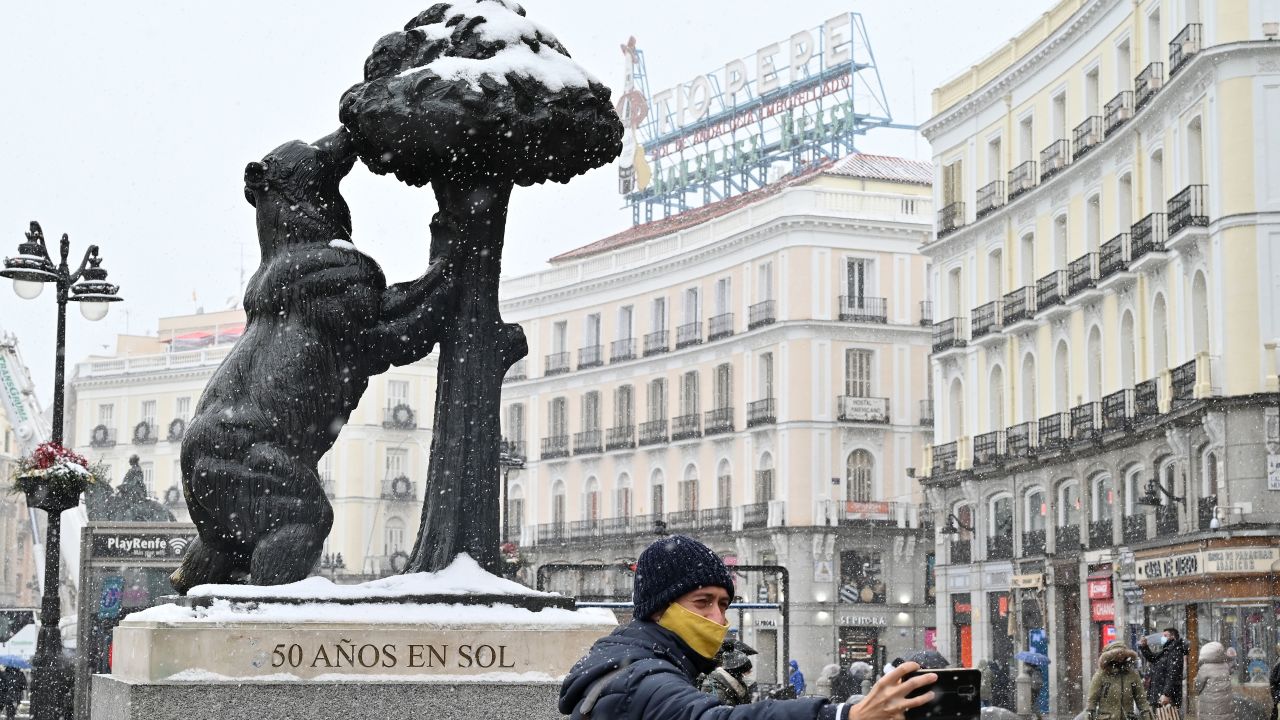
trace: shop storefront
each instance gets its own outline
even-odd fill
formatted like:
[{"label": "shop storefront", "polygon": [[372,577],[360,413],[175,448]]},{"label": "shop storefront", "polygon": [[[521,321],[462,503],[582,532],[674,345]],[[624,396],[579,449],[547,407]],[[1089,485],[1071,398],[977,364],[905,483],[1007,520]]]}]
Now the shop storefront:
[{"label": "shop storefront", "polygon": [[1119,639],[1116,618],[1116,606],[1111,568],[1109,564],[1091,568],[1087,583],[1087,593],[1089,602],[1090,634],[1093,650],[1092,657],[1096,657],[1106,645]]},{"label": "shop storefront", "polygon": [[973,611],[971,599],[971,593],[955,593],[951,595],[952,611],[952,645],[958,658],[959,666],[964,667],[974,667],[973,660],[973,634],[972,619]]}]

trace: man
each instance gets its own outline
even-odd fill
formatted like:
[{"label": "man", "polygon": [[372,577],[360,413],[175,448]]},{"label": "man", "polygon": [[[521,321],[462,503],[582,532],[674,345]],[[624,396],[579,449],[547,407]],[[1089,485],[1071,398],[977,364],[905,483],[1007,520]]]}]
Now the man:
[{"label": "man", "polygon": [[1173,628],[1166,628],[1163,632],[1164,641],[1159,651],[1151,651],[1145,636],[1139,640],[1139,650],[1151,666],[1148,696],[1152,705],[1171,706],[1180,712],[1183,696],[1183,658],[1186,652],[1178,631]]},{"label": "man", "polygon": [[27,683],[24,674],[17,668],[5,665],[0,672],[0,707],[4,712],[7,720],[14,720],[17,707],[21,702],[26,690]]},{"label": "man", "polygon": [[788,663],[791,671],[788,679],[789,683],[795,691],[796,696],[800,696],[804,694],[806,685],[804,676],[800,669],[797,661],[793,659]]},{"label": "man", "polygon": [[903,681],[907,674],[919,668],[915,663],[905,663],[881,679],[859,705],[833,704],[826,698],[761,701],[730,708],[694,687],[695,678],[714,669],[713,659],[728,630],[725,614],[735,590],[731,574],[720,558],[704,545],[686,536],[674,535],[656,541],[641,554],[637,564],[633,595],[635,620],[598,641],[572,668],[561,687],[559,711],[575,720],[719,720],[905,720],[905,711],[931,701],[932,691],[909,699],[908,694],[933,683],[937,676],[931,673]]}]

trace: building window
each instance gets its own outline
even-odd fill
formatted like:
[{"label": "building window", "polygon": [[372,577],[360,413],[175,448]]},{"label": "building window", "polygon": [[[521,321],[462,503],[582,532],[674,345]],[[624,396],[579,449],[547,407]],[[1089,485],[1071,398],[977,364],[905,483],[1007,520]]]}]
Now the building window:
[{"label": "building window", "polygon": [[943,203],[944,207],[953,203],[962,202],[964,198],[963,185],[963,159],[957,159],[943,167]]},{"label": "building window", "polygon": [[108,403],[98,405],[98,423],[110,429],[114,427],[114,404]]},{"label": "building window", "polygon": [[616,388],[614,398],[614,427],[621,428],[633,427],[634,422],[634,401],[633,397],[634,391],[633,386],[625,385]]},{"label": "building window", "polygon": [[719,464],[717,472],[717,491],[718,507],[727,508],[732,506],[732,479],[730,466],[728,460],[722,460]]},{"label": "building window", "polygon": [[651,327],[653,332],[659,332],[667,330],[667,320],[666,297],[654,298],[652,305],[651,320]]},{"label": "building window", "polygon": [[773,372],[773,357],[771,352],[766,352],[759,355],[759,390],[758,395],[759,399],[770,399],[774,397]]},{"label": "building window", "polygon": [[141,414],[143,422],[153,426],[156,424],[157,404],[156,400],[146,400],[141,403]]},{"label": "building window", "polygon": [[717,280],[716,285],[715,303],[716,305],[716,315],[722,315],[732,312],[732,306],[731,278],[725,277]]},{"label": "building window", "polygon": [[630,518],[632,514],[632,492],[630,476],[624,472],[618,479],[615,494],[615,516],[619,518]]},{"label": "building window", "polygon": [[994,537],[1005,539],[1011,539],[1013,535],[1013,500],[1011,496],[1006,494],[991,498],[990,507],[989,538]]},{"label": "building window", "polygon": [[687,288],[684,293],[684,304],[683,308],[684,316],[684,322],[688,324],[700,322],[701,314],[701,309],[699,301],[699,292],[698,288]]},{"label": "building window", "polygon": [[524,525],[524,506],[523,491],[521,487],[517,485],[511,489],[511,494],[507,501],[506,520],[506,535],[504,539],[518,541]]},{"label": "building window", "polygon": [[594,313],[586,316],[584,329],[585,339],[584,347],[594,347],[601,344],[601,317],[599,313]]},{"label": "building window", "polygon": [[599,483],[595,477],[591,477],[587,479],[586,487],[586,491],[584,496],[583,519],[588,522],[590,526],[594,527],[600,518],[600,494]]},{"label": "building window", "polygon": [[619,340],[627,340],[633,338],[633,307],[629,305],[619,308],[617,336]]},{"label": "building window", "polygon": [[1058,489],[1058,527],[1078,527],[1081,519],[1081,502],[1079,485],[1077,481],[1072,480],[1064,483]]},{"label": "building window", "polygon": [[651,480],[651,510],[653,515],[657,516],[661,516],[665,513],[663,476],[660,470],[655,470]]},{"label": "building window", "polygon": [[873,352],[869,350],[855,349],[845,349],[845,395],[852,397],[871,397],[872,387],[872,371],[871,367]]},{"label": "building window", "polygon": [[840,553],[840,601],[844,603],[873,604],[884,604],[886,600],[886,587],[883,579],[880,554],[855,551],[845,551]]},{"label": "building window", "polygon": [[1092,486],[1091,511],[1093,522],[1113,519],[1114,515],[1115,500],[1116,500],[1113,482],[1110,474],[1102,474],[1095,478]]},{"label": "building window", "polygon": [[586,393],[582,397],[582,423],[581,427],[583,432],[598,432],[600,428],[600,395],[598,391],[591,391]]},{"label": "building window", "polygon": [[1039,488],[1034,488],[1025,494],[1025,527],[1028,532],[1041,532],[1045,531],[1048,510],[1044,490]]},{"label": "building window", "polygon": [[686,468],[684,478],[680,483],[679,496],[680,510],[687,512],[697,511],[698,507],[699,488],[696,468],[692,464]]},{"label": "building window", "polygon": [[772,457],[769,453],[764,453],[761,458],[759,468],[755,474],[754,490],[756,503],[762,503],[772,501],[775,493],[774,482],[774,473]]},{"label": "building window", "polygon": [[175,406],[175,418],[185,420],[189,419],[191,414],[191,397],[185,396],[176,399]]},{"label": "building window", "polygon": [[408,401],[410,393],[410,383],[405,380],[388,380],[387,385],[388,401],[388,408],[393,408],[402,404],[409,405]]},{"label": "building window", "polygon": [[408,457],[408,450],[404,448],[388,448],[386,451],[385,462],[385,478],[392,479],[407,475]]},{"label": "building window", "polygon": [[667,416],[667,403],[666,382],[665,378],[656,378],[648,383],[647,412],[648,421],[661,421]]},{"label": "building window", "polygon": [[732,407],[732,389],[731,366],[728,362],[716,367],[714,372],[713,403],[714,409],[724,409]]},{"label": "building window", "polygon": [[524,424],[525,406],[522,404],[513,404],[507,407],[507,417],[505,438],[511,441],[519,442],[524,440]]},{"label": "building window", "polygon": [[698,371],[689,371],[682,376],[681,399],[681,415],[690,415],[699,413],[699,394]]},{"label": "building window", "polygon": [[758,267],[757,296],[759,303],[773,299],[773,271],[772,262],[762,262]]},{"label": "building window", "polygon": [[154,462],[148,461],[140,463],[140,468],[142,472],[143,480],[148,497],[155,498],[154,486],[155,488],[155,471]]},{"label": "building window", "polygon": [[390,556],[396,553],[404,551],[405,524],[403,520],[397,517],[392,517],[387,519],[384,531],[384,554]]},{"label": "building window", "polygon": [[848,298],[848,306],[852,308],[864,308],[866,299],[870,294],[868,287],[872,278],[872,260],[857,258],[847,258],[846,263],[846,290]]},{"label": "building window", "polygon": [[563,526],[566,518],[566,508],[564,482],[557,480],[553,486],[552,495],[552,523],[557,526]]},{"label": "building window", "polygon": [[551,437],[562,437],[568,435],[567,412],[567,400],[563,397],[558,397],[552,399],[549,405],[549,420],[548,424]]},{"label": "building window", "polygon": [[562,353],[567,352],[567,347],[568,343],[567,336],[567,321],[557,321],[553,324],[552,343],[553,353]]},{"label": "building window", "polygon": [[846,464],[846,500],[853,502],[870,502],[873,498],[873,459],[868,451],[860,449],[854,451],[848,456]]}]

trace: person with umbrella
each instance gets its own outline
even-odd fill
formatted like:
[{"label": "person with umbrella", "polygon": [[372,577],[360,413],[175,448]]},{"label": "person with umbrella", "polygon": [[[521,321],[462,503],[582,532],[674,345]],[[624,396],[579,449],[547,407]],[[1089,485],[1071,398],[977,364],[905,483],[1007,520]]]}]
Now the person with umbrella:
[{"label": "person with umbrella", "polygon": [[[0,672],[0,706],[5,712],[6,720],[14,720],[16,713],[17,707],[21,702],[27,687],[27,682],[24,674],[16,665],[15,658],[5,658],[3,668]],[[26,662],[22,663],[30,667]]]},{"label": "person with umbrella", "polygon": [[1034,651],[1023,651],[1015,654],[1015,660],[1024,663],[1025,669],[1029,677],[1030,699],[1030,709],[1036,718],[1040,717],[1041,709],[1040,698],[1043,691],[1044,673],[1042,669],[1050,665],[1050,659],[1042,653]]}]

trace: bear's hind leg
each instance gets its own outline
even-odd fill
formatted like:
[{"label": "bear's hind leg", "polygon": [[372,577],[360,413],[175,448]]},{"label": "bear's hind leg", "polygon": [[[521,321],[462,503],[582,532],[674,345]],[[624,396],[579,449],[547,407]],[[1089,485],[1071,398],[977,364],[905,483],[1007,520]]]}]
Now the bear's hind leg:
[{"label": "bear's hind leg", "polygon": [[208,546],[197,537],[187,548],[180,566],[170,577],[170,583],[179,594],[184,595],[194,586],[204,584],[220,584],[243,583],[245,574],[237,568],[237,559],[234,554]]},{"label": "bear's hind leg", "polygon": [[328,527],[297,523],[282,526],[262,536],[254,549],[251,562],[251,582],[258,585],[278,585],[297,581],[308,577],[320,558]]}]

